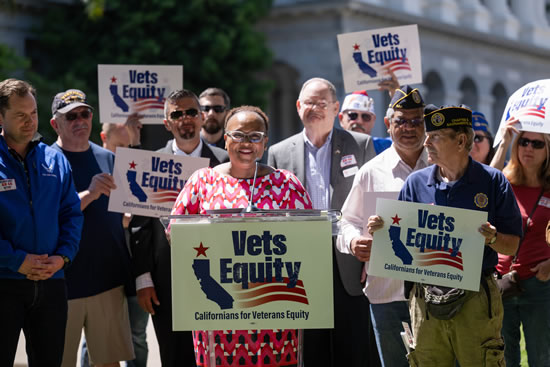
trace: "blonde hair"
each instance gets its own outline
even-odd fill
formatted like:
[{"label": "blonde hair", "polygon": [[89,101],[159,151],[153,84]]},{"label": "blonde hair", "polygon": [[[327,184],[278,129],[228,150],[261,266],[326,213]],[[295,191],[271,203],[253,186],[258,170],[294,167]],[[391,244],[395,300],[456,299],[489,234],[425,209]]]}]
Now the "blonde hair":
[{"label": "blonde hair", "polygon": [[[510,162],[508,164],[503,170],[504,174],[513,185],[522,185],[526,183],[526,179],[522,164],[519,160],[518,150],[519,144],[519,139],[524,135],[525,131],[521,131],[513,142]],[[550,134],[542,134],[545,143],[546,157],[538,173],[538,178],[544,190],[546,191],[550,190],[550,171],[549,167],[550,159]]]}]

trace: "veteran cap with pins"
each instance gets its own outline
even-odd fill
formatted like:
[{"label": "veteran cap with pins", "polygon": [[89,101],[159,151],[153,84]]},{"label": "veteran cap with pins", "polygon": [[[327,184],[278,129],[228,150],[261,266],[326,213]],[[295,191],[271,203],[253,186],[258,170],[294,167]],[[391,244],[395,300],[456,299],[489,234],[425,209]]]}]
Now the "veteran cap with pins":
[{"label": "veteran cap with pins", "polygon": [[464,126],[472,128],[472,111],[467,105],[453,106],[451,105],[438,107],[432,104],[430,104],[425,107],[424,114],[425,128],[427,132],[447,128],[453,128],[455,129],[461,126]]},{"label": "veteran cap with pins", "polygon": [[422,96],[417,88],[413,88],[408,85],[404,85],[396,89],[394,94],[390,102],[389,107],[395,109],[408,109],[421,108],[425,106]]}]

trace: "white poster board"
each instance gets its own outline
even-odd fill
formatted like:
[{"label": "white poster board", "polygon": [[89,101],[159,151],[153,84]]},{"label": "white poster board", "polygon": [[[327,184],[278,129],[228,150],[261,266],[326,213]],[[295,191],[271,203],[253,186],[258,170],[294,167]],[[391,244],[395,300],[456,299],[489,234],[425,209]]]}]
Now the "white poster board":
[{"label": "white poster board", "polygon": [[400,84],[409,84],[422,83],[421,55],[419,37],[417,25],[409,25],[405,26],[393,27],[341,34],[337,36],[342,69],[346,94],[359,90],[377,90],[379,82],[390,78],[386,71],[393,71]]},{"label": "white poster board", "polygon": [[100,119],[100,123],[124,123],[130,114],[136,113],[143,117],[139,120],[144,124],[162,124],[164,117],[164,103],[167,96],[173,91],[183,88],[183,66],[177,65],[98,65],[98,88]]},{"label": "white poster board", "polygon": [[113,175],[117,188],[111,191],[108,209],[109,211],[153,217],[168,216],[178,195],[193,172],[209,165],[209,158],[186,157],[175,155],[144,150],[123,148],[118,147],[116,151],[115,165]]},{"label": "white poster board", "polygon": [[500,122],[499,129],[495,137],[494,145],[496,148],[502,139],[500,128],[512,117],[516,117],[520,121],[514,126],[519,130],[535,132],[548,134],[550,131],[550,114],[545,112],[550,96],[550,78],[529,83],[519,89],[510,96]]},{"label": "white poster board", "polygon": [[470,290],[479,291],[482,261],[484,250],[484,237],[478,232],[478,228],[487,221],[487,212],[432,205],[392,200],[380,198],[377,202],[376,213],[385,220],[383,228],[375,232],[369,267],[369,274],[378,276]]}]

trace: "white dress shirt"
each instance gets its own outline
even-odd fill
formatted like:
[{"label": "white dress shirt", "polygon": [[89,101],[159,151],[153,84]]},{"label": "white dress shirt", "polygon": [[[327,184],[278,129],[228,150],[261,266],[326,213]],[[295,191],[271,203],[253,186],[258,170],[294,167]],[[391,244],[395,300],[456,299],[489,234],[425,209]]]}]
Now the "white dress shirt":
[{"label": "white dress shirt", "polygon": [[[337,242],[337,247],[341,252],[351,254],[350,244],[352,239],[361,235],[371,237],[366,230],[367,217],[376,213],[367,215],[364,212],[364,192],[375,192],[400,191],[408,175],[414,171],[428,166],[427,153],[423,150],[413,169],[402,160],[392,144],[389,148],[362,166],[356,175],[350,192],[342,208],[341,234]],[[404,281],[368,275],[364,291],[370,302],[374,304],[386,303],[405,300],[404,293]],[[368,274],[368,266],[369,262],[365,262],[365,270]]]}]

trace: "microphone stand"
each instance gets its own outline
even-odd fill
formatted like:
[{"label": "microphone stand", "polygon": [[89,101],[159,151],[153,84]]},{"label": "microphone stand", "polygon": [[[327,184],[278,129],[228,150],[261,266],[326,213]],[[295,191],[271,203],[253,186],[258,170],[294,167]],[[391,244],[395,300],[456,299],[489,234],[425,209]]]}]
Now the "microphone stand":
[{"label": "microphone stand", "polygon": [[253,197],[255,189],[255,184],[257,175],[258,167],[258,161],[256,161],[255,168],[251,192],[250,195],[248,206],[242,210],[243,213],[247,213],[256,212],[260,210],[253,204]]}]

